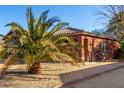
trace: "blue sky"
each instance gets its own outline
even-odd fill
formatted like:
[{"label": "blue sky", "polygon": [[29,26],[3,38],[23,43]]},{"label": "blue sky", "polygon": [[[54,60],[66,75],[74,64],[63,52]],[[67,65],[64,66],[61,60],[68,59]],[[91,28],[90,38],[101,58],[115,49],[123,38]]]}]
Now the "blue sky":
[{"label": "blue sky", "polygon": [[[50,5],[46,6],[45,5],[41,5],[39,6],[32,6],[34,15],[36,16],[40,15],[42,11],[49,9],[50,10],[49,15],[50,17],[55,16],[59,17],[61,21],[67,22],[70,23],[70,26],[76,28],[83,29],[87,31],[91,31],[97,28],[102,28],[102,25],[98,24],[99,23],[98,20],[95,20],[99,17],[95,14],[96,11],[102,8],[102,6],[97,6],[99,5],[94,6],[88,5],[90,6],[85,5],[77,6],[54,6]],[[24,27],[26,28],[27,27],[26,20],[26,13],[25,15],[27,7],[28,6],[21,6],[15,5],[17,6],[0,6],[0,33],[5,35],[10,29],[9,27],[5,27],[6,24],[12,22],[16,22],[20,24]]]}]

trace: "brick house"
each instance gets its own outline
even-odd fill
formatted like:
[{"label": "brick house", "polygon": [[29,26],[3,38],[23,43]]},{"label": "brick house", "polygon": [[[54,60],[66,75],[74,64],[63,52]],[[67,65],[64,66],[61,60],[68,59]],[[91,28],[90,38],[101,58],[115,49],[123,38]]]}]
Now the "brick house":
[{"label": "brick house", "polygon": [[95,35],[89,32],[86,32],[86,31],[74,28],[66,28],[62,29],[56,32],[55,34],[65,34],[71,36],[75,39],[76,43],[77,41],[81,47],[80,47],[76,49],[77,53],[78,60],[79,58],[82,61],[96,61],[103,60],[103,61],[112,59],[117,48],[119,48],[119,44],[117,40],[106,36],[101,36]]},{"label": "brick house", "polygon": [[[116,39],[105,36],[101,36],[95,35],[94,34],[90,32],[86,32],[86,31],[74,28],[73,28],[67,27],[69,28],[64,28],[59,30],[55,33],[54,34],[56,35],[61,34],[65,35],[72,36],[76,42],[81,46],[76,48],[78,49],[74,49],[75,52],[76,50],[76,54],[74,54],[79,60],[84,61],[98,61],[103,60],[103,61],[112,59],[114,55],[114,53],[119,47],[120,46],[117,40]],[[13,34],[12,36],[16,37],[17,39],[18,35],[14,33]],[[11,34],[12,32],[10,31],[6,36]],[[6,38],[5,36],[4,40]]]}]

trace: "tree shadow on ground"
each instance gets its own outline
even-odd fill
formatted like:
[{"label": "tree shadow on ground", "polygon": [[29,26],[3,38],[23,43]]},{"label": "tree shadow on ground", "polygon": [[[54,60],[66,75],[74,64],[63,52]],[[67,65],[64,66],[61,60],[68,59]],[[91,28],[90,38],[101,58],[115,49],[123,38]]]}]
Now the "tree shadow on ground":
[{"label": "tree shadow on ground", "polygon": [[55,76],[58,76],[55,74],[41,74],[43,73],[39,74],[29,74],[25,72],[27,71],[10,71],[6,72],[6,75],[2,78],[0,80],[5,80],[3,79],[8,80],[13,80],[11,79],[19,80],[32,81],[45,80],[56,80]]}]

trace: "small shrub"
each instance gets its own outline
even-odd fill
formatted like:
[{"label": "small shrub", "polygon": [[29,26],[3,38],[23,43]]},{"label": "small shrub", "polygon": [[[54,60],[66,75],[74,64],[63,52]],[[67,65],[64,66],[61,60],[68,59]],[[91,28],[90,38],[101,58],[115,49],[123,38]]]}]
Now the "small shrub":
[{"label": "small shrub", "polygon": [[121,54],[122,54],[121,48],[117,48],[119,49],[115,50],[113,57],[115,59],[120,59],[121,58]]}]

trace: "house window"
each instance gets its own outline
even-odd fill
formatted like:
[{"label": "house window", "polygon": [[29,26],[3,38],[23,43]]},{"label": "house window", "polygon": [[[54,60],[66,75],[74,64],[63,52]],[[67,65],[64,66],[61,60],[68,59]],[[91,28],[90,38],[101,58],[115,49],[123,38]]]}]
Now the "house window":
[{"label": "house window", "polygon": [[107,51],[107,43],[105,42],[104,41],[101,45],[101,51],[104,55]]}]

